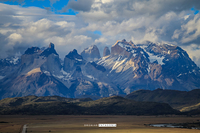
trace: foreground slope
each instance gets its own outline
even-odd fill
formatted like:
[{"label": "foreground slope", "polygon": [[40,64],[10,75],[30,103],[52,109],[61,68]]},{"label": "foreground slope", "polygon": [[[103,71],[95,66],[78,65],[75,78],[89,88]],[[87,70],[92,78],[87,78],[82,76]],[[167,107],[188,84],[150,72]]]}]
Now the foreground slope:
[{"label": "foreground slope", "polygon": [[127,95],[125,98],[131,99],[137,101],[145,101],[154,102],[167,103],[174,108],[177,109],[181,110],[182,108],[197,104],[200,102],[200,89],[196,89],[188,92],[186,91],[169,90],[157,89],[153,91],[149,90],[141,90],[135,91]]},{"label": "foreground slope", "polygon": [[82,114],[87,115],[127,115],[125,114],[132,115],[149,115],[170,114],[179,114],[179,111],[177,111],[173,109],[167,104],[163,103],[147,102],[138,102],[131,100],[126,99],[118,96],[114,96],[100,99],[95,101],[91,101],[93,100],[87,98],[85,99],[73,99],[58,97],[46,97],[26,96],[28,97],[8,98],[4,99],[0,101],[0,114],[7,114],[11,115],[15,114],[19,114],[50,115],[62,115],[66,114],[70,115],[74,114],[78,115]]},{"label": "foreground slope", "polygon": [[87,109],[86,115],[87,114],[102,114],[104,115],[109,114],[113,114],[118,115],[116,114],[127,115],[150,115],[169,114],[179,114],[179,112],[173,109],[167,104],[163,103],[147,102],[138,102],[131,100],[129,100],[119,96],[113,96],[111,97],[103,98],[95,101],[91,101],[80,103],[79,106],[84,107]]}]

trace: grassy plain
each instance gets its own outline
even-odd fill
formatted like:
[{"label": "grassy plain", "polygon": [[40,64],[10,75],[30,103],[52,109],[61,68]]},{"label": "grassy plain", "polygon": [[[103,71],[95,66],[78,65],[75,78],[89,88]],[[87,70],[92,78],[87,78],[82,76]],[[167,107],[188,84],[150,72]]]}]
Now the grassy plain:
[{"label": "grassy plain", "polygon": [[[42,115],[38,116],[30,115],[29,116],[21,115],[12,116],[6,115],[0,115],[0,133],[21,133],[22,127],[25,124],[27,124],[27,133],[45,133],[49,132],[56,133],[199,133],[200,130],[194,129],[169,128],[160,128],[146,126],[149,124],[170,123],[191,123],[196,122],[200,120],[200,116],[191,117],[181,116],[134,116],[104,115],[50,115],[46,116]],[[100,128],[95,125],[100,123],[116,123],[118,127],[114,128]]]}]

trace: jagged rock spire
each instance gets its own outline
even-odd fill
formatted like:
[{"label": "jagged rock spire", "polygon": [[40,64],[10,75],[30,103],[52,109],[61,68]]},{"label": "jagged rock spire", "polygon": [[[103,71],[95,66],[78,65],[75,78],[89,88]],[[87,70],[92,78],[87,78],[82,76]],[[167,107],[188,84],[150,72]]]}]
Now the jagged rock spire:
[{"label": "jagged rock spire", "polygon": [[44,50],[41,54],[41,56],[43,56],[47,57],[51,54],[53,54],[58,55],[54,48],[55,47],[53,43],[50,43],[48,48]]},{"label": "jagged rock spire", "polygon": [[50,41],[49,48],[55,49],[54,48],[54,44],[51,42]]},{"label": "jagged rock spire", "polygon": [[110,51],[108,47],[106,46],[104,49],[103,53],[103,57],[106,56],[110,55]]},{"label": "jagged rock spire", "polygon": [[66,55],[67,58],[72,59],[83,59],[81,55],[80,56],[75,48],[72,52],[71,50],[68,55]]}]

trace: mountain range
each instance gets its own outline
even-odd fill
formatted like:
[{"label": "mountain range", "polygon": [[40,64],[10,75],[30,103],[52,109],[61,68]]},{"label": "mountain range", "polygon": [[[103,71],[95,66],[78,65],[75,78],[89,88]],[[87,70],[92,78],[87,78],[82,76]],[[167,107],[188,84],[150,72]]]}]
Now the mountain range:
[{"label": "mountain range", "polygon": [[93,45],[85,49],[79,54],[76,49],[73,50],[66,55],[63,61],[59,58],[59,54],[56,52],[54,43],[50,43],[48,48],[44,49],[37,47],[28,48],[21,57],[11,57],[0,60],[0,100],[9,97],[18,97],[31,95],[42,96],[51,96],[55,95],[70,98],[82,98],[89,97],[93,99],[98,99],[102,97],[107,97],[115,95],[119,95],[124,96],[136,90],[142,89],[147,90],[154,90],[158,88],[185,91],[189,91],[200,88],[200,68],[191,60],[186,51],[179,47],[170,44],[166,44],[147,42],[143,44],[134,44],[132,41],[128,42],[124,39],[124,40],[116,42],[111,48],[105,47],[103,53],[103,57],[101,57],[97,46]]}]

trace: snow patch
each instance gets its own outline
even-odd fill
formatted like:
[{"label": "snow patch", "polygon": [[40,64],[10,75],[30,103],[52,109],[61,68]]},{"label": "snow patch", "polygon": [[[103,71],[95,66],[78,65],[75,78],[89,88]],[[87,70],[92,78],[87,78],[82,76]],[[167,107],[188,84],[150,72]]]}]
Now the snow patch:
[{"label": "snow patch", "polygon": [[97,80],[97,79],[90,75],[87,75],[85,76],[93,80]]},{"label": "snow patch", "polygon": [[8,61],[10,63],[15,65],[19,63],[20,56],[12,56],[14,57],[9,57],[4,60]]},{"label": "snow patch", "polygon": [[182,53],[183,56],[186,56],[184,55],[186,54]]},{"label": "snow patch", "polygon": [[127,51],[133,53],[133,55],[136,51],[130,44],[126,44],[126,43],[119,42],[118,45],[123,48]]},{"label": "snow patch", "polygon": [[44,71],[45,74],[49,76],[50,76],[50,72],[48,71]]},{"label": "snow patch", "polygon": [[54,75],[53,73],[53,76],[59,78],[59,79],[63,79],[65,77],[62,75]]},{"label": "snow patch", "polygon": [[164,45],[175,46],[175,45],[168,42],[163,42],[165,41],[156,43],[156,45]]},{"label": "snow patch", "polygon": [[151,72],[150,69],[149,63],[148,65],[148,69],[147,67],[148,74]]},{"label": "snow patch", "polygon": [[81,59],[75,58],[75,60],[80,61],[84,61]]},{"label": "snow patch", "polygon": [[53,76],[58,78],[62,80],[68,80],[72,79],[71,74],[64,71],[63,68],[62,68],[60,72],[63,74],[61,75],[54,75],[53,73]]},{"label": "snow patch", "polygon": [[15,56],[13,59],[13,64],[17,64],[19,59],[20,58]]},{"label": "snow patch", "polygon": [[197,75],[196,70],[191,71],[196,75]]},{"label": "snow patch", "polygon": [[85,52],[88,53],[94,48],[94,45],[91,46],[85,49]]},{"label": "snow patch", "polygon": [[139,47],[143,49],[145,49],[149,46],[146,44],[142,44],[144,45],[137,45],[135,46]]},{"label": "snow patch", "polygon": [[183,74],[180,74],[176,77],[179,77]]},{"label": "snow patch", "polygon": [[70,73],[67,73],[67,72],[63,70],[63,67],[60,72],[64,75],[68,75]]},{"label": "snow patch", "polygon": [[[155,55],[147,51],[146,48],[149,46],[145,45],[139,45],[139,47],[143,48],[143,50],[150,56],[148,57],[151,63],[152,63],[157,60],[158,62],[158,64],[164,65],[163,60],[163,59],[166,57],[162,56]],[[156,43],[159,45],[164,45],[161,43]],[[155,45],[154,47],[156,48]],[[169,50],[168,53],[170,52]],[[144,52],[140,52],[142,53]],[[167,59],[166,61],[168,61]],[[143,54],[143,55],[144,55],[145,54]]]},{"label": "snow patch", "polygon": [[157,63],[163,65],[163,63],[164,65],[163,60],[165,57],[161,56],[161,57],[154,55],[153,54],[148,52],[150,62],[152,63],[157,60],[159,62]]},{"label": "snow patch", "polygon": [[114,70],[115,70],[120,66],[125,63],[123,62],[126,62],[127,58],[124,58],[124,60],[121,56],[119,57],[118,57],[116,61],[115,62],[115,63],[112,68],[110,72],[108,73],[110,73]]}]

